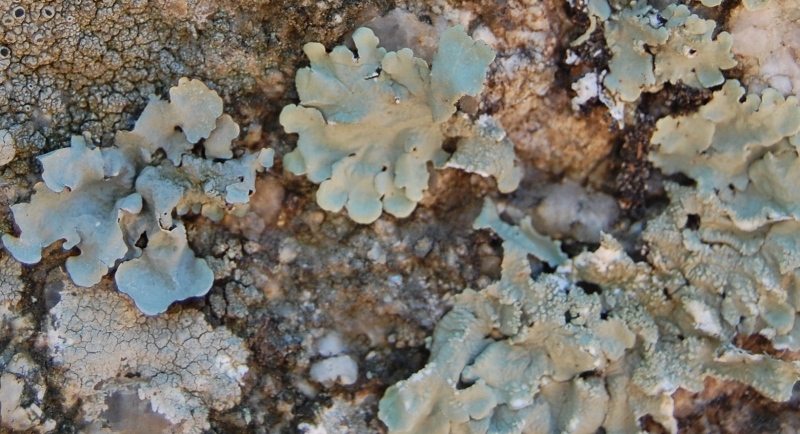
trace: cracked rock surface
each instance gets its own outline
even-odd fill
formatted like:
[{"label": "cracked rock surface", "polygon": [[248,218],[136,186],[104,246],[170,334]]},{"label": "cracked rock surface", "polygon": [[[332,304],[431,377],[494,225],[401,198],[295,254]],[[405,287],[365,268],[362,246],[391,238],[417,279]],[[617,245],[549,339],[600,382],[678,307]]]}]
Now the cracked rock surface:
[{"label": "cracked rock surface", "polygon": [[247,371],[248,352],[242,340],[222,328],[212,328],[198,311],[189,310],[152,317],[144,317],[126,297],[105,285],[88,289],[74,286],[57,270],[51,276],[47,291],[53,291],[60,300],[50,311],[52,318],[47,328],[48,344],[53,363],[63,371],[62,393],[67,404],[82,400],[83,418],[97,425],[114,394],[135,391],[139,400],[149,402],[152,412],[159,414],[171,424],[170,432],[200,433],[209,428],[208,415],[211,410],[224,411],[234,406],[241,398],[240,386]]}]

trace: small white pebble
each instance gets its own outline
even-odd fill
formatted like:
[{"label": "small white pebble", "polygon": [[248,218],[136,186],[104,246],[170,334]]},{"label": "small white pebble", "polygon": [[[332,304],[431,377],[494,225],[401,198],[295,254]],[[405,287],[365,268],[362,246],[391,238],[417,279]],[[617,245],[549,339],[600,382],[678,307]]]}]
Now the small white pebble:
[{"label": "small white pebble", "polygon": [[315,363],[311,366],[310,373],[312,380],[321,383],[331,383],[335,381],[343,385],[350,385],[356,382],[358,375],[358,366],[354,359],[348,355],[343,355],[322,360]]}]

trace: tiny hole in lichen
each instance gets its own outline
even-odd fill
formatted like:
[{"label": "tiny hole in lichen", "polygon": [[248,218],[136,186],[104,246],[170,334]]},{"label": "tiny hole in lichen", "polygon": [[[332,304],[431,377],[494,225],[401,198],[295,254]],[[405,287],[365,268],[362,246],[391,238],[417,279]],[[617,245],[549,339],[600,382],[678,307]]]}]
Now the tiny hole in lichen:
[{"label": "tiny hole in lichen", "polygon": [[602,288],[598,285],[593,283],[582,281],[580,281],[575,284],[583,290],[585,294],[589,295],[594,294],[602,294]]},{"label": "tiny hole in lichen", "polygon": [[148,243],[148,238],[146,233],[142,233],[138,240],[136,241],[135,246],[142,249],[146,248]]},{"label": "tiny hole in lichen", "polygon": [[680,185],[686,187],[692,187],[696,186],[696,181],[693,179],[682,173],[679,173],[666,177],[667,179]]},{"label": "tiny hole in lichen", "polygon": [[164,228],[169,231],[170,231],[174,230],[177,226],[177,221],[179,221],[181,216],[178,215],[177,209],[173,209],[171,213],[172,219],[173,221],[169,228]]},{"label": "tiny hole in lichen", "polygon": [[42,16],[45,18],[51,18],[55,15],[55,11],[53,7],[49,6],[45,6],[42,10]]},{"label": "tiny hole in lichen", "polygon": [[183,130],[181,126],[177,125],[175,126],[174,127],[174,131],[177,132],[183,132]]},{"label": "tiny hole in lichen", "polygon": [[368,80],[373,79],[379,77],[382,70],[382,68],[378,67],[374,72],[366,77],[365,76],[365,80]]},{"label": "tiny hole in lichen", "polygon": [[20,6],[16,6],[12,11],[14,17],[18,19],[24,18],[25,14],[25,9]]},{"label": "tiny hole in lichen", "polygon": [[196,143],[192,148],[192,154],[202,156],[202,158],[206,158],[205,151],[205,147],[203,144],[205,141],[205,139],[202,139]]},{"label": "tiny hole in lichen", "polygon": [[542,267],[542,272],[545,273],[553,273],[556,271],[556,267],[552,266],[546,262],[543,262],[541,263]]},{"label": "tiny hole in lichen", "polygon": [[448,137],[442,144],[442,149],[446,152],[451,154],[455,152],[457,150],[459,138],[457,137]]},{"label": "tiny hole in lichen", "polygon": [[505,334],[503,333],[498,329],[494,328],[489,332],[488,337],[490,338],[498,341],[503,339],[506,338]]},{"label": "tiny hole in lichen", "polygon": [[10,49],[4,46],[0,47],[0,59],[6,59],[10,57],[11,53]]},{"label": "tiny hole in lichen", "polygon": [[699,215],[697,214],[689,214],[686,221],[685,228],[695,231],[699,228],[701,223],[701,219]]},{"label": "tiny hole in lichen", "polygon": [[461,380],[460,379],[456,385],[456,390],[464,390],[472,386],[475,383],[467,382]]},{"label": "tiny hole in lichen", "polygon": [[155,166],[159,165],[162,160],[166,158],[166,153],[164,149],[160,148],[159,148],[152,154],[151,159],[151,164]]}]

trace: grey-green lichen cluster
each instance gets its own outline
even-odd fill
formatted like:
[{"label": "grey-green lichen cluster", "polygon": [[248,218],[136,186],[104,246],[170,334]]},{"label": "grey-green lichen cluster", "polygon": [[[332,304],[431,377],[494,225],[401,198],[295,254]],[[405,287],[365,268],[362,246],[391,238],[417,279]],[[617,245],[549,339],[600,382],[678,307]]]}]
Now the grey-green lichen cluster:
[{"label": "grey-green lichen cluster", "polygon": [[604,90],[597,95],[612,111],[612,115],[620,121],[624,120],[625,104],[636,102],[643,92],[657,92],[667,83],[685,85],[692,88],[709,88],[724,83],[722,71],[730,69],[738,64],[730,52],[734,38],[727,32],[716,32],[716,22],[702,18],[690,10],[686,5],[670,4],[661,10],[646,1],[638,1],[627,4],[595,0],[588,3],[587,9],[593,25],[586,34],[574,41],[573,45],[583,44],[595,28],[596,21],[602,21],[605,39],[611,53],[608,69],[600,73]]},{"label": "grey-green lichen cluster", "polygon": [[652,139],[655,149],[650,155],[651,161],[667,173],[681,172],[693,178],[698,184],[691,194],[679,194],[678,199],[689,214],[699,216],[700,224],[682,244],[702,257],[693,268],[717,274],[722,283],[730,282],[731,288],[716,289],[724,298],[711,304],[710,312],[719,312],[719,318],[744,334],[758,333],[770,339],[777,348],[799,349],[800,325],[795,323],[796,311],[795,289],[800,255],[800,198],[796,191],[800,163],[797,156],[800,143],[800,106],[796,97],[785,98],[773,89],[767,89],[760,95],[747,94],[737,81],[728,81],[711,99],[694,114],[660,119]]},{"label": "grey-green lichen cluster", "polygon": [[[800,265],[795,254],[787,260],[781,255],[789,247],[797,248],[800,237],[796,225],[741,239],[761,248],[748,251],[720,243],[723,234],[734,240],[740,233],[722,230],[713,218],[718,212],[691,188],[670,185],[671,206],[650,223],[643,237],[651,248],[647,262],[634,262],[613,238],[606,236],[596,252],[585,252],[561,265],[555,273],[532,277],[527,254],[548,258],[541,248],[541,237],[521,228],[516,233],[500,227],[504,252],[501,279],[480,291],[468,289],[457,297],[455,306],[437,325],[431,345],[431,357],[424,369],[389,389],[380,404],[380,416],[392,433],[490,433],[551,432],[594,433],[601,429],[611,433],[639,432],[639,418],[648,415],[670,432],[677,432],[672,395],[678,388],[698,392],[707,376],[746,383],[773,400],[789,400],[794,383],[800,379],[800,365],[740,349],[730,344],[734,336],[758,333],[772,340],[776,348],[798,349],[796,288]],[[700,214],[700,229],[688,229],[687,220]],[[485,227],[486,209],[475,225]]]},{"label": "grey-green lichen cluster", "polygon": [[[229,116],[222,114],[222,99],[198,80],[181,79],[178,85],[170,90],[170,102],[153,97],[132,130],[118,132],[114,147],[92,148],[83,136],[73,136],[71,146],[38,157],[43,167],[42,182],[35,185],[31,202],[12,205],[15,221],[20,229],[20,236],[2,235],[3,245],[21,262],[29,264],[40,262],[42,249],[62,239],[64,249],[77,248],[81,254],[67,258],[66,267],[74,283],[86,287],[96,285],[109,270],[116,267],[115,280],[119,289],[133,298],[140,310],[150,315],[163,312],[172,302],[207,293],[213,282],[213,274],[205,260],[196,257],[188,245],[184,225],[172,215],[201,214],[215,221],[221,220],[227,210],[240,211],[254,189],[256,173],[272,165],[272,150],[263,150],[258,154],[246,152],[239,158],[232,158],[231,140],[238,136],[239,128]],[[202,141],[206,156],[191,154],[192,147]]]},{"label": "grey-green lichen cluster", "polygon": [[[344,207],[353,220],[360,223],[372,223],[385,211],[397,217],[406,217],[415,209],[428,185],[428,163],[441,168],[451,156],[442,149],[444,138],[443,125],[456,111],[455,103],[465,95],[477,96],[482,90],[487,68],[494,58],[493,50],[482,41],[473,41],[460,25],[443,31],[431,68],[408,48],[393,53],[378,47],[379,41],[368,27],[359,29],[353,34],[357,55],[344,46],[336,46],[330,54],[319,43],[309,43],[303,48],[312,65],[297,71],[296,83],[302,104],[285,106],[279,120],[288,133],[300,133],[297,148],[283,158],[285,167],[296,175],[306,174],[312,182],[321,184],[316,194],[317,202],[323,209],[338,212]],[[506,192],[515,190],[521,178],[521,169],[516,167],[513,146],[499,126],[484,126],[480,132],[458,131],[456,135],[472,137],[463,141],[458,154],[449,162],[451,166],[498,177],[499,190]],[[481,161],[484,155],[495,156],[494,162]]]},{"label": "grey-green lichen cluster", "polygon": [[554,272],[531,277],[528,253],[552,264],[559,245],[548,244],[523,221],[515,231],[503,222],[487,224],[487,216],[496,215],[493,204],[479,216],[474,228],[492,228],[505,242],[501,278],[480,291],[466,289],[437,326],[430,344],[431,355],[427,365],[413,376],[390,387],[380,404],[379,415],[393,433],[640,432],[642,417],[649,416],[669,432],[678,432],[672,394],[679,388],[698,393],[707,377],[740,382],[777,401],[788,400],[800,375],[800,364],[734,346],[736,336],[762,336],[777,350],[800,350],[800,302],[797,291],[800,275],[800,198],[796,191],[800,169],[800,108],[796,97],[785,97],[773,89],[749,96],[737,80],[725,80],[721,72],[737,64],[729,51],[733,41],[726,32],[712,37],[716,23],[691,14],[686,6],[669,5],[661,12],[642,2],[613,10],[603,2],[588,2],[588,11],[601,20],[613,55],[603,84],[616,100],[631,102],[669,82],[700,88],[720,87],[696,113],[665,117],[657,122],[649,160],[666,174],[682,173],[696,180],[696,186],[688,187],[666,182],[670,205],[648,223],[642,236],[648,251],[645,261],[635,262],[612,236],[605,235],[599,248],[567,260]]},{"label": "grey-green lichen cluster", "polygon": [[741,229],[751,231],[776,221],[797,220],[800,216],[796,189],[798,161],[797,149],[800,144],[800,108],[796,96],[785,98],[776,90],[768,88],[761,95],[747,94],[737,80],[729,80],[713,95],[712,99],[695,113],[676,117],[666,117],[658,121],[651,141],[656,146],[649,159],[667,174],[681,172],[695,179],[701,192],[717,192],[729,218]]},{"label": "grey-green lichen cluster", "polygon": [[668,82],[675,84],[680,82],[694,88],[708,88],[722,83],[724,79],[720,71],[732,68],[737,63],[729,52],[734,40],[728,32],[722,32],[712,38],[717,23],[711,20],[705,20],[694,14],[684,5],[670,5],[661,12],[641,2],[634,7],[621,10],[617,16],[606,21],[605,28],[606,40],[613,54],[609,67],[609,72],[605,77],[603,84],[623,101],[629,102],[634,101],[644,92],[653,92]]}]

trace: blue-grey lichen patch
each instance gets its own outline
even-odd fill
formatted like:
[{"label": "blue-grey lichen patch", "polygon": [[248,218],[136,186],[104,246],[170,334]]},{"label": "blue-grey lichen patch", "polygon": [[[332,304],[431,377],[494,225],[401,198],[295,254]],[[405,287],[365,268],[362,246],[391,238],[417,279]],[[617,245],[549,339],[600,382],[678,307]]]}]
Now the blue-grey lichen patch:
[{"label": "blue-grey lichen patch", "polygon": [[[609,400],[601,379],[596,377],[583,380],[579,373],[607,368],[609,361],[616,361],[635,343],[636,335],[622,322],[615,319],[601,320],[602,303],[598,295],[588,295],[560,277],[546,275],[534,281],[526,254],[541,255],[537,240],[525,240],[527,232],[494,225],[505,239],[502,278],[479,293],[468,289],[458,296],[453,310],[444,317],[435,330],[429,363],[422,371],[390,388],[381,401],[379,415],[391,432],[402,433],[423,432],[438,433],[461,432],[595,432],[603,423]],[[476,225],[483,226],[486,218],[480,216]]]},{"label": "blue-grey lichen patch", "polygon": [[500,218],[495,204],[487,198],[481,212],[473,225],[473,229],[491,229],[508,243],[535,256],[554,267],[560,265],[568,258],[561,250],[561,243],[540,234],[532,227],[530,217],[524,218],[517,227],[504,223]]},{"label": "blue-grey lichen patch", "polygon": [[668,174],[681,172],[695,179],[701,191],[718,192],[730,218],[743,230],[754,230],[774,221],[800,218],[799,199],[795,192],[798,135],[800,131],[800,106],[796,97],[785,97],[773,89],[768,88],[759,96],[755,94],[746,95],[745,89],[736,81],[730,80],[710,100],[694,114],[663,118],[657,122],[651,141],[658,146],[650,154],[650,160]]},{"label": "blue-grey lichen patch", "polygon": [[655,13],[648,4],[635,9],[631,8],[622,9],[614,18],[607,21],[605,25],[605,32],[607,41],[613,56],[609,64],[609,73],[605,78],[603,83],[608,88],[620,95],[621,100],[632,101],[637,99],[644,88],[653,86],[657,83],[653,68],[653,56],[648,49],[665,43],[669,37],[668,30],[660,26],[654,26],[651,17]]},{"label": "blue-grey lichen patch", "polygon": [[726,31],[714,36],[716,22],[693,15],[685,5],[670,5],[662,12],[640,2],[638,6],[624,9],[606,23],[606,38],[613,55],[604,84],[627,102],[637,100],[642,91],[651,92],[658,89],[666,82],[676,83],[681,82],[691,87],[709,87],[723,83],[724,79],[720,71],[732,68],[736,63],[730,51],[734,39]]},{"label": "blue-grey lichen patch", "polygon": [[150,210],[161,226],[170,228],[173,224],[173,211],[179,217],[189,213],[200,214],[214,221],[220,221],[228,211],[239,214],[246,210],[250,195],[255,189],[256,173],[272,165],[273,150],[267,149],[259,153],[245,153],[240,158],[216,161],[191,155],[182,155],[180,166],[174,166],[167,160],[156,166],[146,166],[137,177],[136,189],[151,206]]},{"label": "blue-grey lichen patch", "polygon": [[709,88],[723,83],[724,78],[720,70],[726,70],[738,65],[730,51],[733,44],[733,37],[727,32],[719,32],[715,34],[717,24],[712,20],[706,20],[691,12],[686,5],[673,5],[667,7],[660,16],[667,21],[664,25],[670,35],[665,44],[656,48],[654,70],[657,80],[662,83],[669,82],[673,84],[681,83],[694,88]]},{"label": "blue-grey lichen patch", "polygon": [[[149,314],[164,312],[173,301],[204,295],[214,282],[214,275],[205,260],[196,257],[188,245],[185,228],[178,222],[173,229],[159,231],[149,240],[147,248],[143,250],[140,257],[121,263],[116,272],[115,279],[119,290],[133,298],[142,312]],[[168,293],[166,297],[160,293]]]},{"label": "blue-grey lichen patch", "polygon": [[[488,65],[495,59],[495,53],[485,42],[474,40],[466,34],[463,28],[457,26],[443,32],[439,41],[439,47],[435,53],[430,74],[430,84],[428,98],[428,104],[431,108],[433,116],[433,122],[443,122],[456,111],[455,105],[462,96],[477,96],[483,91]],[[389,60],[390,65],[395,62]]]},{"label": "blue-grey lichen patch", "polygon": [[[644,1],[638,1],[622,6],[615,4],[612,13],[606,13],[609,6],[605,0],[599,0],[604,8],[588,7],[587,12],[592,20],[602,20],[604,24],[604,36],[612,56],[608,65],[608,71],[595,71],[591,73],[602,77],[604,87],[611,94],[599,90],[594,93],[612,110],[613,116],[621,123],[624,119],[624,104],[636,101],[643,92],[654,92],[660,90],[665,83],[681,84],[694,88],[707,88],[722,84],[724,77],[721,71],[730,69],[738,64],[731,53],[734,38],[727,32],[717,32],[717,23],[712,20],[706,20],[695,14],[685,5],[671,4],[661,9]],[[583,43],[587,37],[581,37],[575,43]]]},{"label": "blue-grey lichen patch", "polygon": [[494,58],[494,53],[484,42],[472,40],[459,25],[443,32],[432,69],[408,48],[392,53],[378,47],[379,42],[370,29],[361,28],[353,35],[358,55],[339,45],[329,55],[321,44],[311,43],[303,47],[312,65],[297,72],[296,82],[301,104],[285,106],[279,118],[286,131],[300,134],[297,149],[284,157],[285,168],[296,174],[306,174],[311,181],[320,183],[316,201],[324,210],[337,211],[346,208],[350,217],[360,223],[373,223],[384,211],[399,217],[408,216],[422,198],[428,183],[428,161],[440,167],[449,157],[442,149],[443,137],[440,127],[455,111],[455,102],[464,95],[477,95],[482,89],[487,67]]},{"label": "blue-grey lichen patch", "polygon": [[[187,154],[200,139],[207,139],[217,127],[217,119],[222,116],[223,104],[222,99],[200,81],[182,78],[177,86],[170,89],[170,102],[153,96],[137,120],[132,132],[122,132],[121,134],[137,134],[141,141],[138,145],[151,154],[161,147],[173,164],[179,165],[183,154]],[[228,149],[231,140],[238,135],[238,125],[235,133],[228,141]],[[228,121],[222,121],[224,126]]]},{"label": "blue-grey lichen patch", "polygon": [[564,280],[552,275],[545,275],[535,281],[530,278],[530,270],[525,253],[507,242],[502,279],[480,292],[468,290],[459,296],[452,311],[444,317],[435,330],[429,363],[422,371],[390,388],[380,403],[379,416],[394,433],[428,432],[432,433],[469,432],[594,432],[602,425],[609,406],[609,395],[601,378],[597,376],[580,377],[581,373],[615,368],[626,349],[632,348],[637,338],[627,324],[616,319],[601,320],[602,304],[598,295],[587,295]]},{"label": "blue-grey lichen patch", "polygon": [[800,197],[797,189],[800,164],[796,148],[783,141],[780,148],[769,152],[760,159],[752,163],[748,169],[749,185],[743,190],[725,190],[721,196],[730,217],[741,227],[750,229],[764,226],[768,223],[789,220],[800,221]]},{"label": "blue-grey lichen patch", "polygon": [[132,179],[121,177],[106,178],[104,167],[105,157],[100,149],[88,149],[83,137],[77,136],[72,138],[71,147],[40,157],[44,168],[44,181],[36,184],[31,202],[11,206],[21,234],[19,238],[7,234],[3,235],[3,244],[21,262],[30,264],[40,262],[43,248],[59,240],[64,240],[63,248],[68,249],[78,246],[82,255],[68,258],[67,268],[76,283],[83,286],[89,286],[97,283],[117,261],[126,255],[128,249],[123,238],[123,231],[118,222],[122,217],[124,211],[135,213],[141,212],[141,197],[133,191]]},{"label": "blue-grey lichen patch", "polygon": [[[169,92],[173,99],[169,103],[153,97],[133,131],[118,133],[116,147],[90,148],[83,137],[74,136],[70,147],[41,156],[44,182],[36,184],[31,202],[14,205],[12,210],[21,233],[19,237],[4,234],[3,243],[16,258],[25,263],[39,263],[42,248],[62,239],[64,249],[79,248],[80,254],[68,258],[66,267],[74,282],[81,286],[94,286],[109,270],[121,262],[116,274],[118,288],[132,297],[144,314],[162,313],[174,301],[205,294],[213,284],[213,273],[204,260],[197,258],[188,246],[184,226],[173,220],[173,213],[179,217],[191,212],[204,215],[216,221],[220,220],[228,210],[242,212],[255,188],[256,173],[272,165],[272,150],[263,150],[258,154],[246,152],[239,158],[218,162],[189,154],[193,143],[212,138],[218,124],[226,129],[213,144],[216,156],[232,155],[231,140],[239,129],[224,126],[233,120],[222,118],[222,100],[200,81],[183,79]],[[159,162],[155,152],[161,148],[169,158]],[[143,236],[148,242],[145,248],[138,246]]]},{"label": "blue-grey lichen patch", "polygon": [[518,188],[523,174],[521,163],[517,158],[514,149],[514,144],[507,136],[505,131],[491,116],[482,115],[474,126],[469,124],[460,126],[455,134],[461,136],[458,141],[456,150],[448,160],[445,166],[460,169],[486,177],[491,176],[495,178],[498,190],[503,193],[510,193]]},{"label": "blue-grey lichen patch", "polygon": [[682,172],[696,179],[701,189],[722,189],[732,185],[742,191],[748,183],[747,170],[751,163],[784,138],[800,133],[800,108],[796,97],[785,98],[775,90],[767,89],[760,95],[752,94],[746,95],[745,89],[735,80],[730,80],[718,91],[713,94],[713,98],[696,113],[675,117],[671,116],[660,119],[651,141],[659,147],[649,156],[655,165],[668,173]]}]

